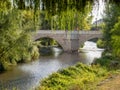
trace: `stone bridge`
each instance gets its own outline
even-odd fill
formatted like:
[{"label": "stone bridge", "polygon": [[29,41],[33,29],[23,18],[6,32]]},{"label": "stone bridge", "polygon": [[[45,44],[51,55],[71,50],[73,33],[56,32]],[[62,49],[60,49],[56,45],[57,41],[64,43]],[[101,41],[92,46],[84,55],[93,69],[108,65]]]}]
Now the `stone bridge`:
[{"label": "stone bridge", "polygon": [[75,31],[77,30],[71,31],[56,30],[55,31],[51,30],[38,30],[33,37],[34,41],[35,40],[45,37],[51,38],[55,40],[60,44],[64,51],[71,52],[78,51],[79,47],[83,44],[84,44],[85,41],[95,38],[102,38],[102,32],[100,31]]}]

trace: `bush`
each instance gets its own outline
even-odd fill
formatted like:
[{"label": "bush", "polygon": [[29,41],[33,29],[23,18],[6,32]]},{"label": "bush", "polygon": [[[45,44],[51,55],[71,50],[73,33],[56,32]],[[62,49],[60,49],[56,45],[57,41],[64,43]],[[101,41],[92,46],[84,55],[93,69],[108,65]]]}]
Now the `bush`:
[{"label": "bush", "polygon": [[102,48],[106,47],[105,46],[105,42],[103,40],[99,39],[97,42],[97,47]]}]

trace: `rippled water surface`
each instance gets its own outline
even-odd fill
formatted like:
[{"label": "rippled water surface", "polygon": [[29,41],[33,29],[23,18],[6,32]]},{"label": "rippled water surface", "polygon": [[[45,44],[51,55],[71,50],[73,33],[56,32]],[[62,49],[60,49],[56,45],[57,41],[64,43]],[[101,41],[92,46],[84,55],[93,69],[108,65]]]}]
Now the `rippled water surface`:
[{"label": "rippled water surface", "polygon": [[76,64],[77,62],[81,62],[86,64],[90,64],[95,59],[93,58],[97,58],[101,57],[101,54],[103,50],[97,48],[95,43],[87,41],[85,44],[85,45],[81,50],[81,52],[77,54],[78,53],[71,53],[73,54],[68,53],[64,53],[60,54],[61,50],[62,49],[57,48],[53,48],[53,49],[55,52],[55,54],[51,56],[41,56],[40,59],[29,63],[23,64],[21,64],[15,67],[12,71],[8,71],[4,73],[0,74],[0,90],[2,86],[3,87],[11,89],[12,87],[16,87],[20,89],[18,90],[32,90],[38,85],[40,80],[46,77],[52,73],[57,71],[59,69],[63,68]]}]

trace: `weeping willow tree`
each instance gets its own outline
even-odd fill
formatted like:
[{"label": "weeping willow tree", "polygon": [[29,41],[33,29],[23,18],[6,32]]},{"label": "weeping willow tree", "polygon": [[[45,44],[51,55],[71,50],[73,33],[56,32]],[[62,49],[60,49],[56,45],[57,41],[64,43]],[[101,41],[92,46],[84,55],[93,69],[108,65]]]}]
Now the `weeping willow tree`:
[{"label": "weeping willow tree", "polygon": [[[46,11],[45,15],[47,19],[50,24],[51,28],[52,29],[56,30],[57,29],[68,30],[83,29],[90,29],[90,23],[89,19],[93,17],[88,17],[88,16],[91,12],[92,11],[92,7],[95,3],[99,3],[99,0],[41,0],[42,5],[41,3],[42,10]],[[117,0],[103,0],[103,2],[112,3],[114,2],[117,3]]]},{"label": "weeping willow tree", "polygon": [[[89,13],[92,9],[93,0],[85,0],[87,1],[81,0],[13,0],[13,4],[14,8],[17,8],[21,10],[27,9],[32,10],[34,10],[34,14],[36,14],[36,13],[38,10],[46,12],[45,13],[45,17],[50,25],[51,28],[49,29],[56,29],[71,30],[69,29],[73,30],[79,26],[79,29],[84,29],[85,26],[85,29],[89,29],[89,26],[90,24],[88,23],[89,24],[88,26],[87,23],[87,18],[89,17],[87,17]],[[36,20],[36,15],[35,15],[34,20]]]},{"label": "weeping willow tree", "polygon": [[[80,29],[89,29],[90,22],[88,26],[88,24],[86,19],[89,18],[87,17],[91,10],[92,10],[91,1],[88,1],[84,2],[81,0],[75,0],[77,1],[69,0],[61,0],[63,1],[57,0],[50,0],[50,2],[45,2],[47,1],[43,0],[44,6],[44,10],[46,10],[46,18],[50,21],[51,29],[54,30],[74,30],[79,28]],[[87,6],[84,6],[85,5]]]},{"label": "weeping willow tree", "polygon": [[73,10],[69,10],[65,12],[62,12],[61,15],[56,15],[52,17],[51,18],[51,29],[54,30],[83,30],[81,29],[89,30],[90,28],[90,23],[87,22],[87,19],[90,17],[86,17],[88,16],[84,14],[84,16],[82,13],[78,12],[74,9]]},{"label": "weeping willow tree", "polygon": [[[71,9],[75,8],[76,10],[82,12],[80,11],[84,11],[84,9],[89,2],[91,5],[94,5],[94,2],[96,1],[98,2],[99,0],[12,0],[13,2],[13,6],[17,8],[22,9],[30,8],[36,10],[41,7],[42,10],[47,10],[49,13],[50,14],[54,15],[64,11],[67,11],[69,7]],[[111,3],[115,2],[113,3],[118,4],[120,3],[118,0],[102,0],[105,2]],[[10,1],[8,0],[0,0],[6,2],[6,1]]]},{"label": "weeping willow tree", "polygon": [[[0,41],[1,39],[0,46],[0,71],[9,69],[11,66],[15,65],[19,62],[26,62],[31,60],[34,59],[39,56],[38,50],[36,46],[34,45],[31,37],[35,27],[34,28],[34,23],[36,22],[34,17],[35,13],[39,13],[37,11],[35,12],[32,10],[22,10],[15,8],[11,7],[13,6],[7,6],[10,5],[10,1],[0,1],[1,2],[0,5]],[[2,69],[1,68],[2,66]]]},{"label": "weeping willow tree", "polygon": [[[49,25],[50,26],[46,26],[47,27],[49,27],[49,29],[59,29],[68,30],[72,29],[70,30],[79,29],[77,28],[82,29],[90,29],[90,21],[89,21],[91,17],[88,17],[88,16],[90,13],[92,9],[92,7],[95,3],[96,2],[100,1],[98,0],[13,0],[13,5],[14,7],[22,10],[23,9],[33,9],[35,14],[37,10],[44,11],[45,17],[45,21],[43,21],[43,23]],[[117,0],[102,0],[106,2],[112,2],[110,3],[114,2],[117,3]],[[36,18],[33,19],[36,21]],[[44,24],[44,28],[45,28],[45,25]]]},{"label": "weeping willow tree", "polygon": [[[48,27],[53,30],[54,28],[54,30],[58,29],[65,30],[73,30],[77,28],[82,29],[90,29],[90,23],[87,22],[88,15],[92,9],[92,0],[85,1],[81,0],[74,0],[76,1],[70,0],[48,0],[50,1],[46,0],[41,0],[40,3],[41,11],[45,12],[44,13],[45,19],[45,24],[47,24],[46,21],[47,21],[49,26]],[[29,7],[31,7],[30,5]],[[34,0],[33,1],[34,3]],[[46,26],[47,28],[47,25]]]},{"label": "weeping willow tree", "polygon": [[[22,12],[22,13],[16,10],[12,10],[10,11],[6,14],[0,14],[1,18],[0,16],[0,41],[1,39],[0,46],[0,63],[3,65],[4,69],[8,69],[10,65],[16,65],[18,61],[19,62],[24,62],[29,61],[35,57],[34,55],[35,53],[38,55],[37,53],[37,49],[36,47],[36,52],[35,52],[34,53],[33,48],[35,49],[32,42],[31,37],[31,33],[32,35],[31,31],[34,27],[31,26],[32,22],[29,17],[29,20],[26,20],[28,19],[28,16],[27,17],[27,18],[25,18],[25,12]],[[28,13],[27,11],[27,15],[29,14]]]}]

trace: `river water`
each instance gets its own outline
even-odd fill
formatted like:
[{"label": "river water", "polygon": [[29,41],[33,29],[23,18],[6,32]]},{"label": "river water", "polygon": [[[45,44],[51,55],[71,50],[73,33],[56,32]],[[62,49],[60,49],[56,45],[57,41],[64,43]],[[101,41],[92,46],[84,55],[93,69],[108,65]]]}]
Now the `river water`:
[{"label": "river water", "polygon": [[12,86],[13,87],[19,88],[19,90],[34,90],[34,88],[38,85],[39,85],[40,80],[46,77],[54,72],[55,72],[60,69],[76,64],[77,62],[81,62],[85,64],[91,64],[94,59],[97,58],[101,57],[101,52],[102,54],[103,49],[100,49],[96,47],[96,43],[88,41],[87,41],[82,49],[81,49],[80,53],[71,53],[73,54],[67,53],[62,53],[61,54],[62,50],[58,48],[53,48],[53,51],[55,51],[54,55],[48,56],[39,56],[41,57],[37,60],[33,61],[29,63],[21,64],[15,67],[13,70],[5,72],[5,73],[0,74],[0,90],[1,90],[2,87],[7,88],[9,89],[7,90],[11,90]]}]

